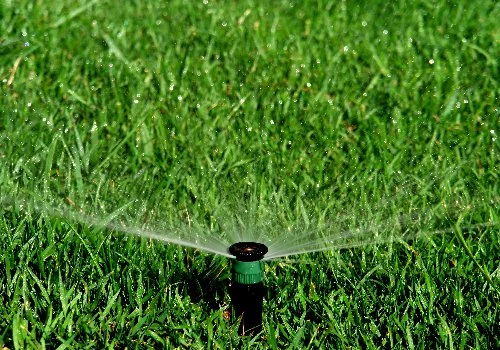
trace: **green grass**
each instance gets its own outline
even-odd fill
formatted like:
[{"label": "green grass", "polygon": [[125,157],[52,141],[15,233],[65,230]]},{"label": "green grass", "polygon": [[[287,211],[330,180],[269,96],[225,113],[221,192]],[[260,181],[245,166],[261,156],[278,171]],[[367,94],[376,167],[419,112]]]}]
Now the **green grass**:
[{"label": "green grass", "polygon": [[[348,3],[344,2],[228,2],[54,1],[3,1],[0,6],[0,197],[2,212],[0,229],[0,348],[236,348],[249,345],[265,348],[499,348],[500,246],[498,217],[499,111],[498,56],[500,6],[493,1],[447,3],[442,1]],[[238,321],[223,318],[231,303],[226,291],[230,276],[230,262],[224,258],[85,225],[50,214],[82,211],[95,215],[105,224],[118,218],[131,226],[148,225],[156,229],[198,226],[217,233],[246,210],[249,224],[303,227],[345,221],[348,228],[419,212],[432,213],[425,225],[407,228],[423,239],[304,255],[297,262],[275,261],[266,265],[266,283],[269,289],[265,304],[264,331],[254,339],[237,336]]]}]

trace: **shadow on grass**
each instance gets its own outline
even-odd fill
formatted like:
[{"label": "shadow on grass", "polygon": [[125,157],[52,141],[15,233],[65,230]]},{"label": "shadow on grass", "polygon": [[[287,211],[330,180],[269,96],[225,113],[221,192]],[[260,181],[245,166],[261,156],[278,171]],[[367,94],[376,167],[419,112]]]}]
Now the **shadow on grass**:
[{"label": "shadow on grass", "polygon": [[[185,293],[189,296],[192,302],[198,304],[208,311],[214,311],[219,310],[225,305],[228,300],[225,296],[229,293],[230,280],[227,271],[227,267],[215,262],[212,257],[207,257],[204,264],[197,265],[174,274],[171,280],[173,284],[178,283],[183,285]],[[186,260],[190,258],[188,256]]]}]

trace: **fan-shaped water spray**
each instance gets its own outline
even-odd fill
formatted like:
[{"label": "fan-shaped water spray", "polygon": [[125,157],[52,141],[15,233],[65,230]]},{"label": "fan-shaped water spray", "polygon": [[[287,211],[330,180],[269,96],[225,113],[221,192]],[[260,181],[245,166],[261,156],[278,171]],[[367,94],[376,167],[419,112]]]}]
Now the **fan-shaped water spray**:
[{"label": "fan-shaped water spray", "polygon": [[[391,198],[380,200],[378,204],[351,204],[349,214],[341,208],[319,218],[306,220],[281,218],[268,209],[264,210],[256,203],[250,203],[249,209],[214,211],[212,220],[204,223],[189,217],[179,223],[165,220],[158,209],[144,199],[128,201],[119,197],[108,188],[107,192],[111,201],[100,198],[98,206],[79,204],[67,197],[60,198],[46,191],[43,198],[39,192],[29,192],[19,187],[7,187],[3,184],[1,202],[3,210],[21,211],[26,214],[36,213],[81,223],[93,227],[121,232],[166,243],[175,244],[235,259],[230,293],[234,308],[234,315],[241,320],[239,331],[242,335],[257,334],[261,331],[263,298],[265,293],[263,261],[306,253],[406,240],[451,231],[456,223],[463,218],[470,218],[476,205],[485,204],[480,201],[455,201],[451,203],[439,202],[405,214],[397,209],[403,196],[397,193]],[[475,228],[499,225],[490,220],[483,222],[461,224],[461,228]]]},{"label": "fan-shaped water spray", "polygon": [[[313,252],[414,239],[420,236],[426,236],[451,231],[456,221],[468,214],[467,210],[447,209],[443,205],[409,214],[378,215],[353,221],[355,215],[349,216],[338,215],[336,221],[300,223],[284,227],[283,222],[265,217],[260,221],[248,213],[247,218],[224,216],[216,220],[212,227],[193,221],[186,223],[170,223],[151,219],[155,213],[149,209],[150,219],[143,222],[130,215],[137,213],[138,217],[145,217],[144,210],[132,209],[137,207],[136,201],[130,202],[107,214],[88,213],[82,209],[70,204],[57,206],[37,201],[33,195],[28,199],[26,193],[18,194],[13,197],[4,196],[1,200],[3,210],[16,210],[26,213],[38,213],[48,216],[81,223],[88,226],[116,231],[161,242],[179,245],[231,258],[235,255],[227,250],[234,243],[249,241],[265,244],[268,250],[262,258],[266,260]],[[461,224],[463,228],[496,226],[496,222],[488,221],[479,223]]]},{"label": "fan-shaped water spray", "polygon": [[428,181],[416,180],[410,175],[395,175],[385,190],[357,200],[348,195],[331,196],[328,201],[319,206],[311,205],[315,198],[294,195],[296,201],[290,203],[289,196],[276,192],[239,198],[217,197],[205,202],[194,195],[182,203],[171,195],[170,184],[163,179],[159,168],[146,168],[131,175],[127,164],[112,157],[105,158],[94,170],[88,167],[86,174],[78,151],[61,152],[55,162],[55,146],[41,155],[27,152],[24,157],[11,157],[0,169],[0,201],[3,211],[18,211],[28,215],[35,213],[77,222],[93,227],[111,230],[203,251],[234,259],[232,287],[231,291],[236,316],[242,318],[240,334],[248,333],[249,329],[260,330],[263,290],[263,261],[307,253],[413,239],[453,230],[458,221],[463,229],[498,225],[493,216],[487,217],[475,215],[476,209],[485,206],[495,207],[497,203],[485,203],[480,194],[471,199],[466,191],[444,191],[439,197],[434,194],[441,186],[438,179],[432,177]]},{"label": "fan-shaped water spray", "polygon": [[5,181],[0,186],[0,202],[4,210],[18,210],[25,213],[37,213],[81,223],[93,227],[117,231],[141,237],[192,248],[227,257],[235,258],[227,249],[233,244],[247,241],[265,244],[269,250],[262,259],[268,260],[306,253],[406,240],[451,231],[459,220],[463,228],[485,227],[498,225],[492,218],[479,222],[473,218],[477,207],[483,205],[495,207],[495,203],[485,203],[481,200],[456,199],[448,202],[426,203],[423,208],[403,211],[406,192],[402,189],[389,198],[382,198],[376,203],[347,203],[341,200],[327,212],[317,216],[306,214],[295,216],[280,209],[280,203],[266,206],[251,202],[238,208],[221,205],[211,211],[209,219],[193,218],[187,214],[177,219],[164,217],[164,204],[141,198],[130,199],[115,188],[120,188],[119,181],[114,181],[105,186],[101,182],[95,192],[102,191],[107,195],[93,195],[97,204],[87,200],[77,202],[66,195],[58,196],[53,192],[42,189],[38,191],[28,190],[19,186],[10,186]]}]

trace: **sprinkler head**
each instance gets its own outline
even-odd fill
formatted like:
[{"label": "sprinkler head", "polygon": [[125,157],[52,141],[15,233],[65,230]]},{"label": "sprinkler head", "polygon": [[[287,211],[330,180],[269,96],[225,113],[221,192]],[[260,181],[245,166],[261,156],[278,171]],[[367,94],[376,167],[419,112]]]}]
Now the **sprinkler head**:
[{"label": "sprinkler head", "polygon": [[256,284],[262,281],[264,268],[263,263],[261,260],[269,249],[263,244],[254,242],[239,242],[229,246],[229,252],[237,258],[233,266],[233,281],[246,285]]},{"label": "sprinkler head", "polygon": [[236,317],[241,320],[239,331],[239,335],[252,335],[260,332],[262,328],[262,315],[263,299],[265,292],[265,288],[262,280],[264,276],[264,264],[261,260],[268,251],[268,249],[264,244],[253,242],[238,242],[229,247],[229,252],[237,258],[233,265],[233,273],[230,293]]},{"label": "sprinkler head", "polygon": [[234,255],[238,261],[247,262],[252,262],[261,260],[268,251],[268,247],[263,244],[254,242],[239,242],[230,246],[229,249],[230,254]]}]

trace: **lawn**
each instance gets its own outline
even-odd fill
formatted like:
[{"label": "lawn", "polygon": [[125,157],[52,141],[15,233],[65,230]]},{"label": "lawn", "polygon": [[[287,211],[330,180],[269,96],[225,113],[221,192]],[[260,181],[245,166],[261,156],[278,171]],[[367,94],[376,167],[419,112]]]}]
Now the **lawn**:
[{"label": "lawn", "polygon": [[[499,86],[498,56],[500,7],[495,1],[332,2],[170,1],[4,1],[0,9],[0,348],[156,348],[223,349],[252,347],[276,349],[399,348],[499,348],[500,301]],[[230,242],[256,238],[272,245],[278,259],[267,261],[263,332],[253,337],[238,337],[238,321],[231,317],[231,305],[227,290],[231,275],[231,260],[224,256]]]}]

